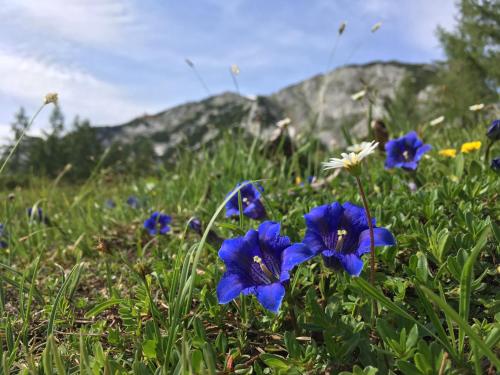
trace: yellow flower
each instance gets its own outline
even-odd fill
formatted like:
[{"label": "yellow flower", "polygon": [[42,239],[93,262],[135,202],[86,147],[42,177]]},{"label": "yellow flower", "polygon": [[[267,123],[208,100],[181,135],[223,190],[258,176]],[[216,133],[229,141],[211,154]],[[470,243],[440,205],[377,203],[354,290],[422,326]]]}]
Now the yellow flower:
[{"label": "yellow flower", "polygon": [[300,176],[297,176],[295,179],[295,183],[296,185],[300,185],[302,182],[302,180]]},{"label": "yellow flower", "polygon": [[479,141],[475,141],[471,142],[468,142],[464,143],[461,147],[461,152],[464,153],[470,153],[468,152],[479,150],[481,146],[481,142]]},{"label": "yellow flower", "polygon": [[452,158],[456,157],[457,150],[453,149],[444,149],[439,151],[439,155]]}]

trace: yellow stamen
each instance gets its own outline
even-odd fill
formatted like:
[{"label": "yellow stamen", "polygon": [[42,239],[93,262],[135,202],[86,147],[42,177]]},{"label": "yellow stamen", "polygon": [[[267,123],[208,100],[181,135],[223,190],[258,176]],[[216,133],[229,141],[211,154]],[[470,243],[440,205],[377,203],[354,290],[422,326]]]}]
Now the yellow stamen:
[{"label": "yellow stamen", "polygon": [[337,231],[337,241],[335,249],[338,251],[340,251],[344,242],[345,238],[346,237],[348,233],[347,230],[343,229],[341,229]]},{"label": "yellow stamen", "polygon": [[254,256],[253,259],[253,261],[259,265],[261,269],[271,280],[275,280],[276,278],[275,276],[264,263],[260,257],[258,256]]}]

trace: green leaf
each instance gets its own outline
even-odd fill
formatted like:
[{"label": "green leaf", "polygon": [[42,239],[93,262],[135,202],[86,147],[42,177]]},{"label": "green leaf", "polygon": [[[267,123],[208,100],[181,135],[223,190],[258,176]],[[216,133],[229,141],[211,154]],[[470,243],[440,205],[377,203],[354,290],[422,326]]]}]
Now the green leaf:
[{"label": "green leaf", "polygon": [[356,285],[365,293],[375,299],[389,310],[398,315],[412,322],[417,325],[424,331],[438,340],[451,354],[453,351],[448,342],[444,341],[433,332],[428,329],[427,327],[389,299],[378,290],[376,289],[365,280],[358,277],[351,280]]},{"label": "green leaf", "polygon": [[[459,315],[462,319],[467,322],[469,317],[470,303],[471,294],[473,278],[473,267],[480,252],[486,244],[489,232],[489,227],[486,227],[481,234],[476,244],[472,250],[465,263],[461,274],[460,283]],[[463,352],[465,341],[465,333],[461,328],[459,331],[459,352]]]},{"label": "green leaf", "polygon": [[280,370],[286,370],[290,368],[290,366],[287,362],[286,359],[280,356],[274,354],[264,353],[260,355],[260,359],[268,366],[273,369]]},{"label": "green leaf", "polygon": [[156,350],[157,345],[157,341],[155,340],[147,340],[143,342],[142,346],[142,350],[145,357],[149,359],[156,359],[157,355]]},{"label": "green leaf", "polygon": [[114,298],[103,302],[96,305],[85,314],[86,319],[87,318],[94,317],[112,306],[117,305],[125,301],[122,299],[118,299]]},{"label": "green leaf", "polygon": [[443,310],[446,315],[456,322],[459,327],[469,336],[470,340],[482,350],[484,355],[497,367],[495,368],[500,368],[500,360],[488,347],[485,343],[473,329],[461,318],[459,314],[438,296],[429,289],[423,286],[420,286],[421,290],[426,294],[428,298],[432,300],[439,308]]}]

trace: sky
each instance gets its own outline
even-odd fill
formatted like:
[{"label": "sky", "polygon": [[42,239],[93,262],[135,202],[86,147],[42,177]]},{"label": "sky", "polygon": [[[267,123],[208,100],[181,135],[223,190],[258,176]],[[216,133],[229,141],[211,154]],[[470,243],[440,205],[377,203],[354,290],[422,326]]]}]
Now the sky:
[{"label": "sky", "polygon": [[[30,115],[39,107],[46,92],[59,92],[60,106],[69,124],[76,114],[96,125],[119,124],[146,113],[153,114],[178,104],[201,99],[209,94],[184,59],[191,59],[211,94],[235,90],[229,67],[236,63],[240,69],[238,82],[241,93],[246,95],[269,94],[289,85],[326,71],[341,22],[346,22],[346,30],[338,40],[330,68],[379,60],[398,60],[404,62],[424,63],[444,59],[436,34],[437,25],[452,30],[457,16],[454,0],[112,0],[0,0],[0,142],[10,136],[10,124],[16,111],[23,106]],[[47,117],[51,110],[46,108],[31,130],[31,134],[41,134],[47,127]],[[381,28],[372,34],[371,27],[378,22],[382,22]]]}]

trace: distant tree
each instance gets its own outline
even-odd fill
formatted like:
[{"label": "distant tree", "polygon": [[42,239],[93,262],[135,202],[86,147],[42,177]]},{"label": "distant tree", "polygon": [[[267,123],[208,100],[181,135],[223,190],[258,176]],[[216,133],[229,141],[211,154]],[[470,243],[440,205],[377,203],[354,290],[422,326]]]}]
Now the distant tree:
[{"label": "distant tree", "polygon": [[457,20],[457,28],[453,31],[449,32],[441,28],[438,29],[438,35],[447,57],[447,61],[443,65],[438,80],[440,86],[438,92],[440,101],[439,105],[447,110],[449,116],[460,114],[463,118],[466,114],[468,106],[476,103],[494,101],[498,100],[498,92],[500,84],[500,2],[496,1],[460,0],[458,4],[460,14]]},{"label": "distant tree", "polygon": [[89,177],[92,173],[102,155],[103,150],[101,145],[97,138],[97,133],[88,120],[81,121],[77,116],[73,122],[72,129],[68,134],[64,136],[63,141],[65,147],[66,163],[70,163],[72,167],[70,175],[73,179],[79,180]]},{"label": "distant tree", "polygon": [[[29,118],[26,113],[24,108],[20,106],[20,109],[16,112],[14,116],[14,120],[11,124],[11,130],[13,134],[13,140],[8,146],[4,148],[3,153],[2,159],[6,158],[11,151],[17,141],[26,130],[29,124]],[[22,149],[18,148],[14,153],[11,158],[8,165],[8,169],[14,172],[20,170],[22,167]]]},{"label": "distant tree", "polygon": [[61,140],[62,133],[64,129],[64,116],[59,106],[54,106],[49,118],[50,132],[46,133],[45,148],[45,171],[49,176],[54,177],[58,175],[67,163],[63,142]]}]

